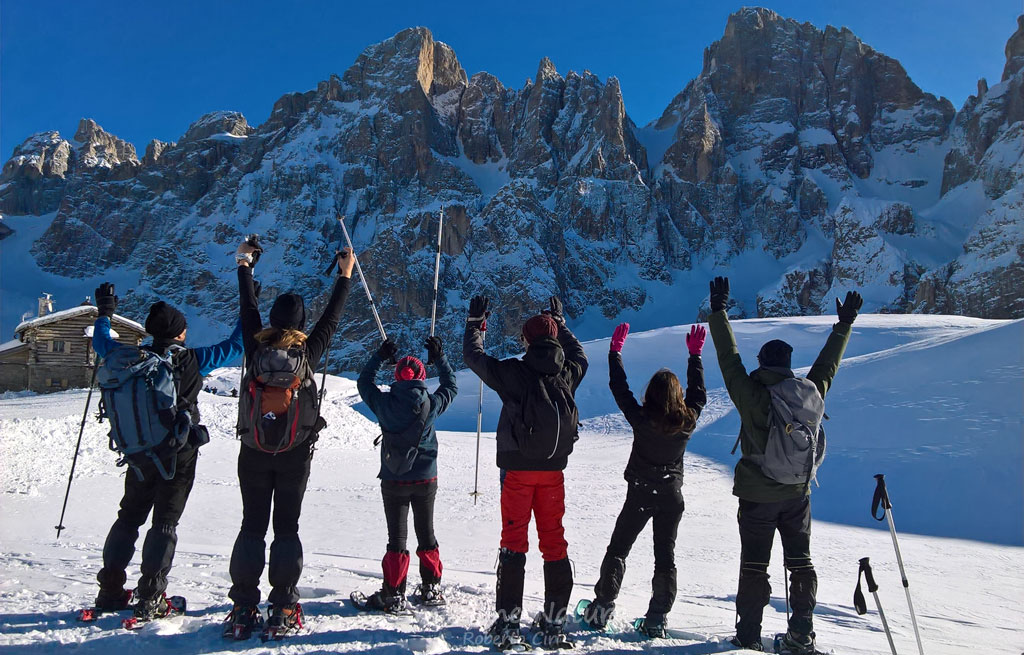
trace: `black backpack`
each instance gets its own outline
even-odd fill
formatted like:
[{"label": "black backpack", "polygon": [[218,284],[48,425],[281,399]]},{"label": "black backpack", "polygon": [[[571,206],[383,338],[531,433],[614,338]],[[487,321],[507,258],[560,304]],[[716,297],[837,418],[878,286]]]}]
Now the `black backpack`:
[{"label": "black backpack", "polygon": [[578,411],[571,388],[561,375],[532,375],[527,383],[522,397],[518,402],[512,401],[509,413],[512,423],[512,431],[522,455],[531,459],[555,459],[568,456],[573,450],[575,442],[578,438]]},{"label": "black backpack", "polygon": [[420,405],[418,413],[410,425],[400,432],[391,432],[382,429],[381,442],[384,466],[394,475],[403,475],[411,470],[417,457],[419,444],[426,428],[426,424],[430,411],[431,404],[429,399]]},{"label": "black backpack", "polygon": [[245,445],[266,453],[280,453],[293,449],[311,437],[315,438],[325,423],[319,416],[317,392],[312,370],[309,364],[304,347],[280,348],[261,344],[252,356],[242,382],[237,429],[238,435]]}]

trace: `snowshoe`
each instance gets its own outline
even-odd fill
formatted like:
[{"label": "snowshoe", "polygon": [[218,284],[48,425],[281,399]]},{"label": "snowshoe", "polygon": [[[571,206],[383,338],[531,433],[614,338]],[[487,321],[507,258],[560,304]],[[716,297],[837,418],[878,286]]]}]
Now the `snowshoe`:
[{"label": "snowshoe", "polygon": [[80,622],[93,622],[99,618],[102,614],[120,612],[130,608],[133,595],[133,590],[122,590],[121,595],[119,596],[103,594],[102,592],[98,595],[92,607],[82,609],[77,612],[76,619]]},{"label": "snowshoe", "polygon": [[779,655],[824,655],[821,651],[817,650],[815,646],[815,632],[808,635],[799,635],[789,631],[785,633],[779,633],[775,635],[773,645],[774,652]]},{"label": "snowshoe", "polygon": [[151,621],[183,615],[186,610],[186,598],[179,596],[168,597],[163,595],[148,599],[139,599],[133,609],[133,616],[122,621],[122,626],[129,631],[139,629]]},{"label": "snowshoe", "polygon": [[650,639],[663,639],[668,637],[668,633],[666,624],[663,620],[643,618],[638,618],[633,621],[633,626],[636,631]]},{"label": "snowshoe", "polygon": [[283,606],[277,607],[271,606],[270,615],[260,637],[262,641],[280,640],[303,629],[303,614],[301,604],[297,603],[293,606]]},{"label": "snowshoe", "polygon": [[614,615],[614,605],[608,606],[595,600],[583,599],[578,602],[574,612],[574,616],[577,622],[584,627],[593,630],[604,630]]},{"label": "snowshoe", "polygon": [[736,636],[730,638],[728,643],[737,648],[742,649],[750,650],[758,652],[764,652],[764,647],[762,642],[758,640],[749,644],[742,644]]},{"label": "snowshoe", "polygon": [[396,615],[407,615],[411,613],[406,600],[403,595],[387,595],[381,590],[368,597],[361,592],[355,591],[350,594],[350,600],[359,611],[375,612],[379,612]]},{"label": "snowshoe", "polygon": [[224,627],[222,636],[226,639],[243,640],[250,639],[254,630],[262,631],[264,624],[263,616],[258,607],[254,606],[235,605],[224,621]]},{"label": "snowshoe", "polygon": [[560,622],[552,622],[547,620],[542,612],[535,617],[532,627],[533,631],[533,638],[530,640],[535,644],[546,650],[574,649],[575,643],[568,639],[564,633],[564,623]]},{"label": "snowshoe", "polygon": [[427,607],[434,607],[443,606],[447,604],[445,597],[439,583],[424,583],[417,586],[415,593],[415,598],[418,604]]},{"label": "snowshoe", "polygon": [[505,620],[498,618],[491,626],[488,630],[487,634],[491,641],[493,648],[500,651],[507,651],[524,652],[532,650],[531,646],[527,643],[521,631],[519,623]]}]

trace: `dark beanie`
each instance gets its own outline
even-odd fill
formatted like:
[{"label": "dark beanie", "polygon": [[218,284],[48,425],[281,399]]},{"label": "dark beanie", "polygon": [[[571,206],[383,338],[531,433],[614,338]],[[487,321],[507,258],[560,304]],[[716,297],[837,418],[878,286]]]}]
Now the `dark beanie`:
[{"label": "dark beanie", "polygon": [[789,344],[781,340],[773,340],[764,344],[761,348],[757,357],[760,365],[766,367],[774,367],[791,368],[791,356],[794,349]]},{"label": "dark beanie", "polygon": [[155,338],[164,339],[175,339],[186,329],[187,323],[184,315],[178,310],[163,301],[159,301],[151,306],[145,325],[145,331]]},{"label": "dark beanie", "polygon": [[304,301],[300,295],[292,293],[286,293],[277,297],[270,311],[269,320],[272,327],[280,329],[288,329],[303,330],[305,322],[305,316]]},{"label": "dark beanie", "polygon": [[539,314],[529,319],[523,326],[522,333],[528,344],[532,344],[537,340],[547,337],[552,338],[556,338],[558,333],[558,327],[556,322],[550,315],[544,314]]},{"label": "dark beanie", "polygon": [[426,371],[422,361],[415,357],[411,356],[406,356],[399,360],[395,369],[395,381],[425,380],[426,376]]}]

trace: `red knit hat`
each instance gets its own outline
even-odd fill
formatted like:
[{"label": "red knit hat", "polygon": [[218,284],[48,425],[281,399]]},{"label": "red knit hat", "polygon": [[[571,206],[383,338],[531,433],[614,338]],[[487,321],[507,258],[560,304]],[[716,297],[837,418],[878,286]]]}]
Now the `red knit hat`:
[{"label": "red knit hat", "polygon": [[395,370],[395,377],[396,381],[422,380],[426,380],[426,371],[422,361],[415,357],[411,356],[407,356],[400,359],[397,364]]},{"label": "red knit hat", "polygon": [[546,337],[553,338],[557,338],[558,332],[558,326],[554,319],[549,315],[545,314],[539,314],[529,319],[523,326],[522,333],[528,344],[532,344],[537,340]]}]

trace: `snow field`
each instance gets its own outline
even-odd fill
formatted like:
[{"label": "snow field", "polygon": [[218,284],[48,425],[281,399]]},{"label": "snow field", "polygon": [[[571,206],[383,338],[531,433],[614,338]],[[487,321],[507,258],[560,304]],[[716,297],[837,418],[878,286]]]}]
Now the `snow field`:
[{"label": "snow field", "polygon": [[[228,562],[242,513],[235,474],[235,398],[203,393],[200,407],[213,439],[201,452],[196,484],[179,529],[179,548],[168,591],[189,598],[189,615],[125,634],[112,616],[85,627],[74,622],[71,611],[92,602],[105,534],[114,518],[123,482],[106,445],[105,428],[89,418],[61,541],[53,539],[86,394],[83,389],[45,396],[8,394],[0,399],[0,645],[11,653],[52,653],[58,646],[79,653],[136,652],[256,652],[483,653],[482,634],[493,618],[494,567],[500,528],[493,431],[480,440],[480,498],[473,503],[477,379],[463,371],[459,399],[441,422],[440,487],[435,518],[450,605],[399,619],[357,613],[345,600],[352,590],[376,590],[386,537],[377,479],[376,426],[359,413],[353,381],[330,377],[324,412],[329,426],[317,449],[301,522],[306,564],[300,586],[309,629],[280,645],[222,642],[219,623],[228,611]],[[868,517],[874,472],[887,473],[902,550],[928,655],[965,652],[968,644],[987,653],[1021,653],[1019,605],[1024,595],[1024,552],[1021,548],[1021,415],[1024,324],[952,317],[864,316],[860,320],[828,401],[830,450],[813,497],[815,522],[812,549],[819,580],[816,626],[820,647],[842,654],[889,652],[871,598],[869,615],[858,617],[851,606],[859,557],[870,556],[899,652],[915,652],[913,636],[888,531]],[[641,534],[630,557],[617,617],[608,633],[574,632],[581,652],[655,652],[696,654],[722,651],[732,630],[739,550],[731,485],[731,448],[739,423],[722,385],[710,337],[704,351],[709,400],[686,458],[686,504],[676,549],[680,593],[670,619],[676,639],[649,642],[628,631],[628,622],[646,610],[653,562],[650,530]],[[578,396],[585,426],[568,468],[566,529],[577,577],[572,602],[591,597],[601,558],[626,492],[622,474],[632,439],[607,390],[606,339],[586,344],[592,366]],[[743,321],[734,324],[744,361],[750,366],[760,342],[781,337],[795,346],[794,365],[808,366],[823,343],[832,321],[826,317]],[[651,372],[667,364],[681,372],[685,355],[682,326],[631,335],[622,354],[638,396]],[[785,628],[781,546],[772,558],[773,599],[765,612],[764,637]],[[543,594],[541,563],[532,529],[525,602],[528,615],[539,611]],[[220,369],[207,382],[224,392],[230,389],[238,369]],[[497,407],[488,394],[484,429],[493,430]],[[971,520],[992,530],[961,534]],[[414,559],[409,590],[417,582]]]}]

